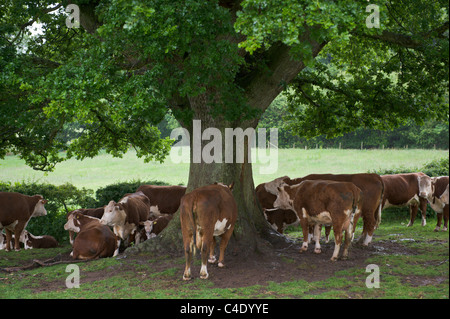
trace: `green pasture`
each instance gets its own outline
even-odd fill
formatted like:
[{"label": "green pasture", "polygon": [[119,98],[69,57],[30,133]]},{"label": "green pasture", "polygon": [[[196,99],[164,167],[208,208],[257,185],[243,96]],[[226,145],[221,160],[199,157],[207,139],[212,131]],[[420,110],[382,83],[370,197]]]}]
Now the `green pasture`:
[{"label": "green pasture", "polygon": [[[189,163],[173,163],[169,156],[162,164],[158,162],[144,163],[143,159],[137,158],[135,152],[130,150],[123,158],[114,158],[110,155],[104,153],[94,158],[81,161],[71,159],[57,165],[54,172],[48,173],[35,171],[24,164],[22,160],[16,156],[7,156],[4,160],[0,160],[0,181],[43,182],[58,185],[70,183],[79,188],[83,187],[94,189],[121,181],[138,180],[160,180],[172,184],[186,184],[188,179]],[[393,150],[389,149],[382,150],[376,149],[367,150],[343,149],[278,149],[278,155],[274,160],[277,165],[277,169],[275,173],[269,175],[259,174],[259,168],[269,165],[256,159],[253,168],[253,172],[255,185],[285,175],[292,177],[298,177],[313,173],[358,173],[403,167],[420,167],[424,164],[449,155],[447,150],[397,149]]]},{"label": "green pasture", "polygon": [[[65,264],[7,273],[1,269],[26,264],[34,259],[45,260],[60,254],[68,254],[72,248],[68,245],[53,249],[39,249],[16,252],[0,252],[0,299],[9,298],[153,298],[263,298],[286,299],[294,298],[317,299],[332,298],[367,299],[380,298],[449,299],[449,232],[432,232],[437,222],[434,217],[428,218],[426,227],[420,226],[420,216],[413,227],[406,227],[409,213],[405,210],[384,210],[380,227],[376,232],[370,248],[370,257],[363,261],[364,266],[351,267],[334,272],[330,277],[317,280],[306,278],[290,278],[281,282],[267,281],[255,285],[224,288],[216,287],[212,281],[197,279],[187,282],[181,280],[184,264],[184,256],[180,253],[179,257],[140,255],[136,258],[122,256],[80,263],[80,288],[67,289],[65,284],[68,274]],[[58,185],[68,182],[80,187],[97,188],[115,182],[135,179],[148,180],[160,180],[173,184],[186,183],[188,176],[188,164],[174,164],[168,159],[164,164],[154,163],[145,164],[132,151],[121,159],[115,159],[105,154],[95,158],[82,161],[69,160],[57,166],[54,172],[46,174],[29,169],[16,156],[9,156],[0,162],[0,181],[29,181],[46,182]],[[272,175],[258,175],[259,162],[254,165],[254,176],[255,184],[283,175],[302,176],[311,173],[353,173],[409,167],[420,167],[433,160],[447,156],[448,151],[432,150],[392,150],[280,149],[278,156],[278,172]],[[380,288],[367,288],[365,283],[368,275],[365,266],[369,264],[376,264],[380,270]],[[288,229],[288,236],[298,240],[301,235],[299,229]],[[293,260],[283,256],[278,262],[292,265]],[[361,234],[361,224],[358,224],[357,235]],[[295,267],[309,267],[305,262]],[[393,247],[395,250],[387,250],[382,247]],[[94,280],[100,273],[104,277]],[[198,255],[195,263],[199,267]]]}]

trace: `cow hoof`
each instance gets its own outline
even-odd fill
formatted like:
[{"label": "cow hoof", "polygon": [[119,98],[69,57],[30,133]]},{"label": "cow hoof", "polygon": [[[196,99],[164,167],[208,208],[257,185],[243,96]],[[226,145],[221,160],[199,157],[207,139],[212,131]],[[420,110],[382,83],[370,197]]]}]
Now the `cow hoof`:
[{"label": "cow hoof", "polygon": [[226,266],[221,262],[219,262],[218,265],[219,268],[223,268]]},{"label": "cow hoof", "polygon": [[439,232],[440,228],[441,227],[436,227],[434,230],[434,232]]},{"label": "cow hoof", "polygon": [[447,229],[449,228],[445,227],[441,230],[445,232],[449,230]]},{"label": "cow hoof", "polygon": [[212,264],[216,263],[217,260],[215,256],[212,257],[211,256],[208,260],[208,263]]},{"label": "cow hoof", "polygon": [[341,260],[348,260],[348,256],[344,256],[344,254],[341,258]]},{"label": "cow hoof", "polygon": [[15,249],[16,252],[19,252],[21,250],[19,249]]},{"label": "cow hoof", "polygon": [[200,275],[200,278],[203,279],[207,279],[209,276],[209,274],[205,274],[207,275]]},{"label": "cow hoof", "polygon": [[319,248],[315,248],[314,251],[315,254],[320,254],[321,253],[321,249]]},{"label": "cow hoof", "polygon": [[331,260],[331,262],[335,262],[339,259],[337,257],[333,257],[329,260]]},{"label": "cow hoof", "polygon": [[406,227],[411,227],[413,225],[410,221]]},{"label": "cow hoof", "polygon": [[192,279],[192,277],[187,277],[183,275],[183,280],[188,281]]}]

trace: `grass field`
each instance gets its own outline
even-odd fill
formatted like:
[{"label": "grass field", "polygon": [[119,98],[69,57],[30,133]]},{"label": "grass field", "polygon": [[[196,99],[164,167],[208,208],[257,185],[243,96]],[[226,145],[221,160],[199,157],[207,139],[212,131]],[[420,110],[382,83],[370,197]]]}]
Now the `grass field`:
[{"label": "grass field", "polygon": [[[116,258],[107,258],[78,264],[80,271],[80,288],[68,289],[65,284],[69,275],[64,264],[28,270],[8,272],[3,268],[29,265],[35,259],[43,260],[59,256],[69,258],[71,247],[67,245],[52,249],[38,249],[15,252],[0,251],[0,298],[76,298],[91,299],[104,298],[201,299],[246,298],[283,299],[299,298],[312,299],[339,298],[344,299],[375,299],[380,298],[407,299],[449,299],[449,232],[433,232],[437,219],[428,218],[426,227],[420,226],[420,217],[413,227],[407,227],[408,213],[405,209],[401,214],[384,211],[382,222],[374,237],[372,244],[367,248],[352,244],[349,261],[329,262],[334,245],[333,241],[322,245],[323,253],[318,255],[309,252],[301,254],[297,251],[301,245],[299,229],[291,228],[287,233],[296,243],[288,249],[276,250],[269,256],[260,255],[257,260],[241,260],[241,256],[227,253],[227,267],[220,269],[216,266],[209,266],[210,278],[206,280],[198,279],[200,265],[199,256],[195,258],[192,281],[186,282],[181,279],[184,267],[184,257],[181,251],[178,256],[161,255],[156,256],[143,253],[132,256],[120,255]],[[164,164],[154,163],[145,164],[131,152],[119,160],[104,154],[96,158],[80,162],[72,160],[60,164],[55,171],[46,175],[29,169],[16,156],[10,156],[0,162],[0,181],[35,181],[59,184],[69,182],[79,187],[96,188],[119,181],[138,179],[160,180],[175,184],[187,182],[188,164],[174,164],[168,160]],[[346,150],[327,149],[311,150],[289,149],[279,151],[278,171],[272,175],[258,175],[258,162],[254,167],[255,185],[282,175],[301,176],[311,173],[352,173],[403,167],[419,167],[435,159],[447,156],[448,151],[430,150]],[[377,265],[380,273],[380,288],[368,288],[365,283],[369,275],[365,268],[370,264]],[[355,237],[360,235],[362,227],[360,220]]]},{"label": "grass field", "polygon": [[[79,161],[72,159],[57,165],[55,171],[46,174],[32,169],[27,166],[16,156],[9,156],[4,160],[0,160],[0,181],[23,181],[46,182],[57,185],[71,183],[78,187],[84,187],[94,189],[121,181],[127,181],[135,179],[148,180],[160,180],[172,184],[186,184],[188,179],[189,164],[183,163],[176,164],[168,157],[164,163],[154,162],[146,163],[141,159],[137,158],[134,151],[130,151],[121,158],[114,158],[107,154],[102,154],[96,158]],[[320,149],[279,149],[278,154],[278,169],[274,174],[266,175],[259,174],[259,167],[268,165],[255,162],[253,169],[255,185],[285,175],[292,177],[298,177],[313,173],[359,173],[371,170],[386,169],[402,167],[420,167],[429,161],[449,155],[447,150],[358,150]]]}]

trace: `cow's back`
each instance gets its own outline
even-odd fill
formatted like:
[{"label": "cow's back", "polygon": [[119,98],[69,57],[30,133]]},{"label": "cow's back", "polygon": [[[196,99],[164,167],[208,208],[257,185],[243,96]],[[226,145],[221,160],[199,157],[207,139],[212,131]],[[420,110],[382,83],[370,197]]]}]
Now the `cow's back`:
[{"label": "cow's back", "polygon": [[137,225],[141,222],[148,220],[150,211],[150,203],[148,197],[142,194],[141,196],[138,192],[124,197],[119,202],[124,206],[127,216],[126,222]]},{"label": "cow's back", "polygon": [[180,203],[181,198],[185,195],[186,191],[186,186],[170,186],[148,185],[142,185],[136,190],[143,192],[147,196],[150,201],[150,206],[158,206],[158,209],[161,214],[173,214],[179,209]]},{"label": "cow's back", "polygon": [[383,206],[388,200],[391,205],[400,205],[404,204],[410,200],[414,195],[419,194],[419,187],[417,179],[419,175],[415,173],[413,174],[407,173],[409,174],[399,174],[381,175],[384,185],[385,189],[383,199]]},{"label": "cow's back", "polygon": [[109,257],[113,256],[114,252],[116,249],[116,237],[108,226],[97,223],[91,223],[81,231],[75,239],[73,247],[73,259],[91,259]]}]

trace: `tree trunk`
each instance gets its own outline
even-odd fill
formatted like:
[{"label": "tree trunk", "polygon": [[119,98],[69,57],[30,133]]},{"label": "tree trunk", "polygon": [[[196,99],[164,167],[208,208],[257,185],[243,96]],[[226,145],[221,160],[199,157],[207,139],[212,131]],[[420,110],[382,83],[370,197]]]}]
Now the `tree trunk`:
[{"label": "tree trunk", "polygon": [[[199,187],[219,182],[229,185],[234,183],[232,192],[238,207],[238,218],[227,251],[240,254],[250,254],[262,250],[268,243],[277,244],[286,244],[286,239],[273,231],[265,219],[255,195],[255,187],[252,172],[252,164],[247,151],[249,142],[247,138],[240,141],[234,138],[232,143],[234,159],[232,163],[225,163],[225,156],[226,148],[232,146],[225,143],[225,128],[240,128],[244,131],[248,128],[256,129],[257,120],[230,123],[224,120],[222,116],[212,117],[210,107],[207,103],[207,95],[190,99],[190,105],[195,113],[195,119],[201,121],[201,132],[208,128],[215,128],[220,131],[222,138],[221,145],[222,149],[221,162],[206,163],[200,153],[212,140],[203,140],[199,143],[198,130],[194,130],[192,126],[186,126],[190,134],[190,156],[191,160],[187,193]],[[158,251],[163,252],[172,251],[183,252],[181,228],[178,211],[168,226],[157,238],[147,241],[128,250],[129,252],[144,251]],[[244,163],[236,162],[236,147],[243,147],[240,143],[244,143]]]}]

